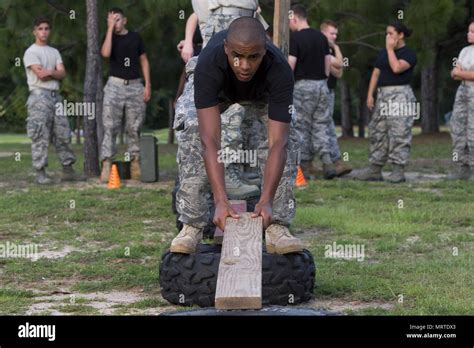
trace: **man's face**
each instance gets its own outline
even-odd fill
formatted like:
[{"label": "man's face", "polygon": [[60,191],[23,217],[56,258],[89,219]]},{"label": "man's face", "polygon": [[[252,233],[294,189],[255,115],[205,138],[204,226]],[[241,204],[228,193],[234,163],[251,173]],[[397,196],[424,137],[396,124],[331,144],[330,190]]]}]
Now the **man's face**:
[{"label": "man's face", "polygon": [[467,35],[468,43],[473,44],[474,42],[474,23],[471,23],[469,27],[468,33]]},{"label": "man's face", "polygon": [[295,15],[293,14],[292,13],[289,17],[289,27],[290,31],[294,32],[297,31],[297,19]]},{"label": "man's face", "polygon": [[119,13],[114,15],[117,17],[114,28],[115,33],[119,33],[123,31],[125,26],[127,22],[127,18],[122,15],[122,14]]},{"label": "man's face", "polygon": [[41,42],[46,43],[48,39],[50,32],[50,28],[48,23],[42,23],[37,26],[34,27],[33,34],[37,40],[38,40]]},{"label": "man's face", "polygon": [[326,26],[322,31],[322,32],[327,38],[331,43],[335,43],[337,40],[338,33],[338,29],[333,27],[334,26]]},{"label": "man's face", "polygon": [[254,44],[246,45],[239,43],[225,40],[224,48],[228,59],[228,62],[238,80],[246,83],[252,79],[259,67],[266,52],[265,46],[262,44]]}]

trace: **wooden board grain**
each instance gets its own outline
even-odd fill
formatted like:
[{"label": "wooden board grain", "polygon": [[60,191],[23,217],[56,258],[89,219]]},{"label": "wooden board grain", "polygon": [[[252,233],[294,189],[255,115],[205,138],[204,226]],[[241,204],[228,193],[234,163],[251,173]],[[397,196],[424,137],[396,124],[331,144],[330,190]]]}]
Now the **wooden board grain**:
[{"label": "wooden board grain", "polygon": [[262,309],[262,217],[251,218],[251,213],[241,213],[239,219],[227,218],[219,268],[216,291],[215,303],[216,309]]},{"label": "wooden board grain", "polygon": [[[230,203],[234,210],[238,214],[247,212],[247,202],[244,200],[230,200]],[[213,239],[214,244],[222,244],[223,240],[224,233],[223,232],[220,228],[216,227],[214,234]]]}]

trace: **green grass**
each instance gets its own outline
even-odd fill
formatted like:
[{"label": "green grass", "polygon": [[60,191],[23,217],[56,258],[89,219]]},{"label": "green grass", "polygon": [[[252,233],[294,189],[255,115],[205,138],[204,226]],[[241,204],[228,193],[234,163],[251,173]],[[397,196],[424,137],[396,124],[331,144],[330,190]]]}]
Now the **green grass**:
[{"label": "green grass", "polygon": [[[409,183],[395,186],[385,183],[364,183],[345,180],[329,181],[316,180],[304,190],[297,190],[297,213],[291,230],[303,239],[314,256],[317,266],[315,298],[330,301],[387,304],[387,308],[368,307],[358,310],[347,309],[347,314],[364,315],[474,314],[474,278],[471,273],[474,268],[474,183],[444,182]],[[0,259],[0,314],[24,314],[31,305],[41,301],[37,298],[65,288],[74,294],[115,291],[141,291],[147,298],[114,307],[117,314],[127,314],[133,311],[165,307],[169,304],[159,296],[158,272],[161,256],[176,233],[174,216],[171,211],[171,190],[176,172],[175,147],[160,143],[160,174],[165,182],[111,191],[98,183],[79,186],[59,184],[47,187],[38,187],[32,182],[30,149],[22,135],[0,135],[0,158],[0,243],[39,244],[39,251],[70,249],[70,253],[61,258],[33,261],[26,259]],[[409,171],[446,172],[452,147],[448,135],[443,134],[437,137],[415,136]],[[335,243],[364,245],[365,256],[363,262],[325,257],[325,246]],[[368,142],[360,139],[344,139],[340,142],[343,152],[347,152],[355,168],[367,165]],[[40,313],[48,315],[52,309],[68,314],[101,314],[89,301],[77,299],[73,305],[68,299]],[[61,168],[52,148],[49,170],[57,176]],[[82,167],[82,147],[73,145],[78,158],[77,169]],[[14,152],[21,152],[21,161],[14,160]],[[163,140],[167,130],[156,131]],[[70,200],[75,201],[75,209],[70,208]],[[399,208],[399,200],[403,200],[403,208]],[[399,302],[399,295],[403,295],[403,303]]]}]

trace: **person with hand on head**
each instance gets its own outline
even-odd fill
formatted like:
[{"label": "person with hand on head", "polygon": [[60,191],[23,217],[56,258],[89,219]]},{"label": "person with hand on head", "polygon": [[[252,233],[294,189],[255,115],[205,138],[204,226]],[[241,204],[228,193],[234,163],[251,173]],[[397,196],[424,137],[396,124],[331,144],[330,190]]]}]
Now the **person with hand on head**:
[{"label": "person with hand on head", "polygon": [[[405,181],[405,168],[409,159],[412,137],[412,128],[415,117],[419,117],[416,105],[416,99],[410,85],[417,60],[415,51],[406,46],[405,40],[413,32],[400,22],[396,22],[387,26],[385,39],[386,47],[378,55],[369,85],[367,100],[367,106],[372,113],[372,117],[369,126],[370,152],[369,156],[370,166],[355,175],[353,179],[367,181],[383,181],[382,170],[387,161],[392,164],[392,173],[385,179],[392,183],[400,183]],[[377,101],[374,100],[374,93],[377,88]]]},{"label": "person with hand on head", "polygon": [[[103,117],[104,136],[101,146],[100,156],[102,164],[101,182],[108,182],[113,158],[116,154],[116,138],[121,128],[123,113],[125,113],[125,126],[127,137],[128,151],[131,163],[131,179],[140,180],[140,130],[145,118],[146,104],[151,97],[150,65],[145,50],[144,44],[140,34],[126,29],[127,19],[122,10],[114,7],[108,14],[107,21],[107,32],[101,50],[102,57],[110,59],[109,78],[104,88]],[[140,67],[145,81],[145,86],[140,76]]]},{"label": "person with hand on head", "polygon": [[224,231],[227,217],[239,218],[230,204],[225,188],[223,163],[218,160],[221,143],[221,110],[238,103],[245,107],[244,118],[253,124],[253,137],[257,138],[256,146],[248,149],[257,153],[260,174],[263,178],[262,193],[253,213],[253,217],[262,216],[268,252],[283,254],[302,250],[301,241],[290,234],[288,227],[294,217],[296,204],[293,189],[297,171],[298,136],[292,125],[292,99],[294,82],[291,69],[281,51],[267,40],[264,27],[256,18],[242,17],[233,21],[228,29],[215,34],[201,53],[197,64],[193,72],[195,89],[185,89],[182,99],[186,101],[186,119],[182,126],[178,152],[183,154],[180,158],[180,184],[176,197],[179,220],[183,222],[183,228],[171,244],[170,252],[193,254],[202,238],[202,230],[207,224],[210,214],[206,196],[212,191],[215,205],[214,224]]},{"label": "person with hand on head", "polygon": [[474,181],[474,18],[468,26],[467,39],[469,45],[462,49],[454,67],[451,72],[451,77],[455,80],[461,82],[456,94],[452,115],[450,122],[451,135],[453,143],[453,156],[456,158],[457,170],[449,175],[448,179],[457,180],[467,180]]}]

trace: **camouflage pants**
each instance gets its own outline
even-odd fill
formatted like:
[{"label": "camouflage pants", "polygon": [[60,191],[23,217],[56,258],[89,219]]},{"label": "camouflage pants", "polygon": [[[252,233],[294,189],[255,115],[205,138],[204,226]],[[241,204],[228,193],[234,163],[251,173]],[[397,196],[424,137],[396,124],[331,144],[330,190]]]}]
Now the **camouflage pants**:
[{"label": "camouflage pants", "polygon": [[116,154],[116,138],[122,127],[122,119],[125,112],[125,127],[127,138],[128,152],[131,160],[139,157],[140,151],[140,130],[145,118],[146,105],[143,99],[144,87],[142,83],[133,83],[126,85],[122,82],[110,78],[104,88],[103,115],[104,138],[101,147],[101,160],[113,158]]},{"label": "camouflage pants", "polygon": [[[174,126],[178,145],[177,160],[179,168],[179,174],[180,186],[176,195],[179,220],[184,223],[201,228],[208,224],[210,216],[207,200],[211,192],[202,155],[202,146],[198,128],[197,112],[194,103],[193,74],[188,77],[182,96],[177,100],[176,115]],[[238,104],[226,105],[220,105],[221,110],[225,110],[221,115],[221,120],[226,113],[233,115],[239,114],[244,116],[242,122],[235,122],[230,125],[242,125],[244,129],[252,129],[252,132],[244,132],[242,139],[245,149],[253,152],[257,156],[259,173],[262,178],[268,153],[267,126],[267,105],[258,103],[245,103],[245,108]],[[273,203],[273,220],[282,224],[289,225],[294,217],[296,204],[293,192],[293,187],[297,172],[298,146],[298,136],[293,127],[291,127],[290,140],[288,147],[287,160]],[[223,135],[222,139],[225,143],[227,129],[223,129]]]},{"label": "camouflage pants", "polygon": [[329,102],[330,122],[327,131],[327,135],[329,139],[330,156],[333,163],[341,159],[341,155],[340,150],[337,139],[337,135],[333,116],[334,112],[335,102],[335,91],[330,89],[329,92]]},{"label": "camouflage pants", "polygon": [[328,133],[332,120],[330,116],[329,101],[329,91],[326,80],[299,80],[295,83],[294,94],[294,105],[297,117],[296,122],[296,128],[300,135],[302,140],[301,151],[301,161],[312,161],[317,154],[320,157],[331,153],[330,140]]},{"label": "camouflage pants", "polygon": [[228,28],[231,22],[241,16],[235,15],[227,15],[215,13],[211,12],[205,25],[202,33],[203,43],[203,49],[209,41],[213,36],[215,34],[219,32]]},{"label": "camouflage pants", "polygon": [[75,161],[75,156],[70,146],[71,132],[67,117],[63,112],[59,113],[56,107],[57,103],[62,103],[62,99],[56,91],[54,95],[50,90],[37,90],[31,91],[27,103],[27,109],[28,115],[27,120],[27,133],[32,141],[32,164],[33,168],[38,170],[48,166],[48,148],[50,140],[55,147],[57,154],[62,165],[72,165]]},{"label": "camouflage pants", "polygon": [[409,107],[417,102],[410,85],[403,86],[392,86],[379,88],[375,106],[369,126],[370,152],[369,159],[370,163],[378,165],[385,165],[387,161],[393,164],[406,165],[409,159],[412,136],[412,128],[416,111]]},{"label": "camouflage pants", "polygon": [[451,133],[453,144],[453,155],[459,165],[468,165],[474,168],[474,86],[470,86],[462,84],[459,87],[457,91],[453,108],[452,117],[450,123]]}]

